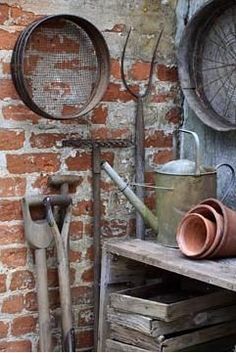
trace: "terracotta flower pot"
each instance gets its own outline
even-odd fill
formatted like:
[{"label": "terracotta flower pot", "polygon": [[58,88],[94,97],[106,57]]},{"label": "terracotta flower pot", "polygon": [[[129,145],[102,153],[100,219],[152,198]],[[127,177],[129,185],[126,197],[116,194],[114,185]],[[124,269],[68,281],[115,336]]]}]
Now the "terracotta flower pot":
[{"label": "terracotta flower pot", "polygon": [[215,238],[216,230],[216,223],[206,218],[199,214],[195,213],[188,213],[182,220],[179,225],[177,231],[177,242],[181,251],[188,257],[193,257],[197,258],[209,249],[213,242]]},{"label": "terracotta flower pot", "polygon": [[202,254],[199,254],[198,258],[209,258],[214,251],[216,247],[217,247],[221,240],[223,235],[224,224],[222,215],[219,212],[209,205],[205,204],[199,204],[190,210],[188,213],[195,213],[199,214],[208,219],[216,224],[216,229],[215,236],[213,241],[209,246]]},{"label": "terracotta flower pot", "polygon": [[211,258],[231,256],[236,256],[236,212],[229,208],[224,205],[219,200],[211,198],[213,199],[208,199],[201,202],[202,205],[208,205],[214,208],[217,212],[221,214],[223,218],[223,232],[222,237],[220,241],[213,251],[210,256]]}]

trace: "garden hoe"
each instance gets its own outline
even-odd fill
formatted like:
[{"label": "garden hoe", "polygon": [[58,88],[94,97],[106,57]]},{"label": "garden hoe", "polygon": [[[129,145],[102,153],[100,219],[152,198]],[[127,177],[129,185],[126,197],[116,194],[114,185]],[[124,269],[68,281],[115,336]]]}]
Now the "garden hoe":
[{"label": "garden hoe", "polygon": [[[22,205],[24,222],[26,238],[30,246],[35,249],[35,258],[37,282],[37,294],[39,318],[40,344],[40,351],[44,352],[52,350],[51,341],[51,333],[50,320],[49,307],[48,290],[47,273],[46,254],[46,250],[52,242],[53,238],[50,228],[46,219],[38,220],[33,220],[31,214],[31,208],[43,206],[43,197],[28,197],[23,199]],[[51,205],[67,206],[71,203],[71,199],[69,197],[59,195],[50,197]]]}]

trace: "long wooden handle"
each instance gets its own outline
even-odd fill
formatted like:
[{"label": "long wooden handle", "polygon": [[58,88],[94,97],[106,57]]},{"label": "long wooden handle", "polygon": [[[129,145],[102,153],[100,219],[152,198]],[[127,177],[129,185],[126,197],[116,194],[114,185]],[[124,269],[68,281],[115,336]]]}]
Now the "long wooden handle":
[{"label": "long wooden handle", "polygon": [[46,249],[36,249],[35,252],[36,271],[37,277],[37,290],[38,308],[39,316],[40,346],[40,352],[50,352],[52,349],[51,333],[50,320],[49,308],[48,289],[47,276],[46,253]]},{"label": "long wooden handle", "polygon": [[[135,175],[135,180],[137,184],[142,184],[144,184],[145,180],[144,176],[145,168],[145,134],[144,129],[143,106],[143,101],[140,96],[137,101],[137,109],[135,125],[135,164],[136,168]],[[136,237],[139,239],[145,239],[145,228],[144,221],[141,215],[136,211]],[[141,201],[144,202],[144,198],[145,192],[143,186],[137,185],[136,188],[136,194]]]}]

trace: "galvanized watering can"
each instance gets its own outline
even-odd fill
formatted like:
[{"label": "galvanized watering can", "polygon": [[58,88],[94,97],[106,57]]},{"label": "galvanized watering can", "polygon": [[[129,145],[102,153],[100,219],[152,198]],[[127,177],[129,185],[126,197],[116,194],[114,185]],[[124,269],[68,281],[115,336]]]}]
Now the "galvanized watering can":
[{"label": "galvanized watering can", "polygon": [[142,216],[147,224],[158,234],[157,241],[164,245],[171,247],[177,247],[176,238],[176,230],[179,223],[184,214],[195,205],[207,198],[216,198],[217,194],[217,170],[221,167],[225,166],[231,170],[231,179],[228,187],[222,198],[223,201],[234,184],[235,178],[235,173],[233,167],[225,162],[215,167],[200,166],[200,147],[198,135],[194,132],[181,129],[179,131],[193,135],[195,146],[195,162],[185,159],[175,160],[167,163],[155,170],[156,208],[156,215],[153,214],[140,200],[129,187],[127,184],[106,161],[102,163],[102,168],[111,178],[117,185],[121,191]]}]

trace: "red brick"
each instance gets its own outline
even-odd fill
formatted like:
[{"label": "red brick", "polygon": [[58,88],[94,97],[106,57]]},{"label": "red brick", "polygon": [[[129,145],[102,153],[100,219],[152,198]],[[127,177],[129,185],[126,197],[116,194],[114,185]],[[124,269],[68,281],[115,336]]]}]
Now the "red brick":
[{"label": "red brick", "polygon": [[27,340],[16,340],[12,341],[4,341],[0,342],[0,351],[3,352],[31,352],[32,350],[32,345],[31,341]]},{"label": "red brick", "polygon": [[79,313],[79,317],[78,324],[80,326],[86,326],[93,325],[94,321],[94,315],[93,308],[87,308],[85,309],[80,309]]},{"label": "red brick", "polygon": [[38,310],[37,296],[36,292],[28,292],[24,297],[24,307],[27,311],[34,312]]},{"label": "red brick", "polygon": [[13,23],[13,24],[21,26],[26,26],[28,25],[35,20],[41,18],[42,16],[37,15],[32,12],[27,11],[23,11],[20,7],[12,6],[11,9],[11,19]]},{"label": "red brick", "polygon": [[15,131],[6,129],[0,129],[0,149],[3,150],[16,150],[22,148],[24,144],[25,139],[25,135],[24,132],[19,131]]},{"label": "red brick", "polygon": [[91,216],[92,216],[92,207],[93,205],[92,200],[81,200],[83,201],[79,201],[75,206],[74,204],[73,211],[73,215],[78,216],[86,215]]},{"label": "red brick", "polygon": [[163,103],[173,100],[176,96],[176,92],[161,92],[163,93],[158,93],[154,95],[152,95],[151,100],[152,102],[159,103]]},{"label": "red brick", "polygon": [[126,25],[124,24],[115,24],[112,29],[106,29],[105,32],[111,32],[120,33],[125,31],[126,27]]},{"label": "red brick", "polygon": [[145,133],[146,136],[145,141],[145,147],[149,148],[152,147],[172,147],[172,135],[170,134],[166,134],[164,131],[160,130],[146,130]]},{"label": "red brick", "polygon": [[54,290],[49,290],[49,306],[51,310],[55,309],[59,307],[60,307],[60,300],[59,289],[52,289]]},{"label": "red brick", "polygon": [[69,255],[69,261],[74,263],[76,262],[80,262],[81,260],[82,253],[80,251],[76,251],[70,250]]},{"label": "red brick", "polygon": [[10,6],[5,3],[1,4],[0,5],[0,24],[4,24],[4,23],[8,18],[9,16]]},{"label": "red brick", "polygon": [[15,31],[11,32],[3,29],[0,29],[0,50],[9,50],[13,49],[16,41],[19,35],[19,32]]},{"label": "red brick", "polygon": [[83,234],[83,222],[79,221],[72,221],[70,224],[70,239],[74,240],[78,240],[82,238]]},{"label": "red brick", "polygon": [[84,221],[84,233],[86,236],[93,237],[92,228],[92,224],[90,223],[85,223]]},{"label": "red brick", "polygon": [[76,278],[76,269],[74,268],[70,268],[70,284],[71,286],[75,284],[74,283]]},{"label": "red brick", "polygon": [[132,79],[137,80],[146,80],[149,78],[150,70],[150,63],[139,61],[135,63],[134,63],[131,68],[129,74],[130,75]]},{"label": "red brick", "polygon": [[88,286],[80,286],[78,287],[72,287],[71,292],[72,301],[73,305],[80,304],[90,304],[93,300],[93,288],[92,288]]},{"label": "red brick", "polygon": [[2,293],[6,292],[6,278],[7,278],[5,274],[0,274],[0,293]]},{"label": "red brick", "polygon": [[[71,157],[67,158],[66,163],[67,166],[70,171],[86,171],[91,169],[92,165],[92,159],[91,152],[78,152],[75,157]],[[106,152],[102,153],[102,159],[108,160],[107,161],[111,164],[113,164],[114,157],[114,153],[112,152]]]},{"label": "red brick", "polygon": [[181,113],[181,109],[178,107],[174,107],[170,109],[167,113],[165,117],[165,118],[169,123],[178,124],[181,122],[182,118]]},{"label": "red brick", "polygon": [[29,121],[35,124],[39,121],[40,117],[29,109],[29,108],[24,105],[20,104],[16,105],[12,105],[4,106],[3,109],[3,113],[4,119],[8,120],[21,121]]},{"label": "red brick", "polygon": [[7,75],[11,74],[11,70],[10,63],[6,62],[3,62],[1,63],[2,67],[2,71],[4,75]]},{"label": "red brick", "polygon": [[127,234],[128,226],[128,222],[123,220],[118,220],[114,219],[110,221],[106,220],[105,220],[102,225],[102,231],[103,237],[119,237],[126,236]]},{"label": "red brick", "polygon": [[41,176],[37,177],[35,181],[31,184],[32,188],[38,189],[41,191],[39,192],[46,195],[51,194],[56,194],[60,193],[60,191],[58,187],[53,186],[49,185],[49,175],[43,175],[45,176]]},{"label": "red brick", "polygon": [[94,270],[92,266],[91,268],[84,270],[84,271],[81,276],[82,280],[85,282],[93,282],[94,276]]},{"label": "red brick", "polygon": [[13,320],[12,327],[11,331],[12,335],[16,336],[20,336],[29,333],[34,332],[36,328],[37,320],[37,319],[31,316],[21,316],[23,317],[18,317]]},{"label": "red brick", "polygon": [[70,157],[66,159],[66,164],[69,170],[78,171],[83,171],[90,170],[92,165],[91,154],[90,152],[77,152],[76,156],[74,157]]},{"label": "red brick", "polygon": [[[110,83],[105,94],[103,98],[103,101],[114,102],[120,101],[122,102],[126,102],[134,100],[133,96],[128,92],[124,89],[122,91],[122,87],[121,84],[111,83]],[[132,86],[131,89],[134,90],[135,93],[138,93],[139,89],[140,88],[136,85],[137,86]]]},{"label": "red brick", "polygon": [[91,329],[83,331],[77,333],[76,336],[76,347],[81,350],[82,349],[93,347],[93,337],[94,339],[93,330]]},{"label": "red brick", "polygon": [[[7,177],[5,178],[0,178],[0,197],[22,196],[25,194],[26,188],[26,180],[25,178],[15,177]],[[1,239],[1,234],[0,237]]]},{"label": "red brick", "polygon": [[101,106],[96,107],[92,112],[91,120],[93,124],[105,124],[108,116],[108,110],[107,106],[103,105],[99,105]]},{"label": "red brick", "polygon": [[4,245],[16,243],[24,243],[24,233],[23,226],[19,225],[15,225],[1,224],[0,227],[0,245]]},{"label": "red brick", "polygon": [[[8,329],[9,327],[8,323],[1,321],[0,322],[0,338],[2,338],[6,337],[8,333]],[[0,10],[1,12],[1,8]]]},{"label": "red brick", "polygon": [[2,306],[2,313],[14,314],[18,313],[22,311],[24,306],[23,303],[23,295],[14,295],[16,296],[11,296],[4,300]]},{"label": "red brick", "polygon": [[10,287],[10,290],[14,291],[15,290],[33,289],[35,286],[35,281],[33,273],[27,270],[22,270],[14,272],[13,271],[12,275]]},{"label": "red brick", "polygon": [[116,79],[121,79],[121,72],[120,61],[117,59],[111,59],[111,76],[112,76]]},{"label": "red brick", "polygon": [[151,192],[149,191],[148,195],[145,196],[145,204],[149,209],[154,210],[156,209],[156,194],[155,192]]},{"label": "red brick", "polygon": [[145,175],[145,183],[153,185],[155,185],[155,172],[151,171],[149,171],[147,172],[146,170]]},{"label": "red brick", "polygon": [[129,139],[132,134],[130,130],[131,129],[125,128],[109,129],[106,127],[101,127],[99,128],[94,128],[91,133],[92,138],[96,140],[97,139]]},{"label": "red brick", "polygon": [[15,268],[19,266],[24,266],[26,265],[27,255],[27,249],[25,248],[14,248],[10,249],[7,249],[1,250],[0,255],[0,260],[4,266],[11,267]]},{"label": "red brick", "polygon": [[21,202],[20,201],[12,200],[0,200],[0,221],[6,221],[21,220],[22,218],[21,206]]},{"label": "red brick", "polygon": [[157,76],[160,81],[177,82],[178,80],[178,71],[176,67],[169,67],[165,65],[161,64],[160,63],[157,67]]},{"label": "red brick", "polygon": [[58,277],[58,273],[57,269],[48,269],[48,274],[47,272],[48,278],[48,287],[58,287],[59,285]]},{"label": "red brick", "polygon": [[163,164],[168,162],[173,159],[173,152],[169,150],[164,150],[160,151],[158,153],[154,154],[153,158],[153,162],[156,164]]},{"label": "red brick", "polygon": [[33,148],[50,148],[56,146],[57,143],[62,141],[66,139],[66,135],[64,134],[46,133],[38,134],[32,133],[30,140],[30,143]]},{"label": "red brick", "polygon": [[88,260],[93,261],[94,259],[94,248],[92,244],[87,250],[85,257],[87,261]]},{"label": "red brick", "polygon": [[33,154],[11,155],[6,155],[7,163],[7,167],[9,172],[15,174],[20,174],[38,172],[38,173],[45,172],[49,173],[51,172],[55,172],[59,170],[60,163],[58,154],[50,153],[37,153]]}]

